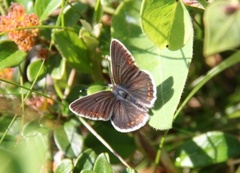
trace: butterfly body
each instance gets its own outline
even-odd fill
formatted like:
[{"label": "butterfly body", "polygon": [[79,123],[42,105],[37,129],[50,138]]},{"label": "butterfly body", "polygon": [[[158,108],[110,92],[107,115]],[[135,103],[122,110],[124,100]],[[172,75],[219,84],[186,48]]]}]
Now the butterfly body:
[{"label": "butterfly body", "polygon": [[130,104],[132,104],[136,106],[141,109],[142,108],[144,107],[139,103],[138,102],[134,97],[135,96],[130,95],[132,94],[130,93],[125,89],[119,85],[116,85],[113,89],[113,91],[112,91],[114,95],[117,98],[115,99],[120,99],[120,100],[128,102]]},{"label": "butterfly body", "polygon": [[154,103],[156,99],[156,90],[154,82],[151,76],[148,72],[140,70],[137,66],[133,57],[127,49],[122,43],[115,39],[113,39],[111,45],[110,53],[111,55],[111,70],[113,81],[112,91],[103,91],[78,99],[69,105],[70,110],[76,114],[80,116],[94,120],[101,120],[105,121],[110,120],[115,129],[121,132],[130,132],[138,129],[145,125],[149,118],[148,111],[149,108],[153,107]]}]

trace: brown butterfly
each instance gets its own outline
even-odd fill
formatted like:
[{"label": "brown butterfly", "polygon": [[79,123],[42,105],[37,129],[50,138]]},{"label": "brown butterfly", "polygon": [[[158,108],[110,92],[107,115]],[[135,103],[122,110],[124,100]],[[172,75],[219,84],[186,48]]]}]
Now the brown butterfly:
[{"label": "brown butterfly", "polygon": [[137,66],[135,62],[134,58],[124,45],[120,41],[113,39],[110,46],[111,66],[112,82],[113,80],[111,91],[103,91],[87,96],[78,99],[73,102],[69,105],[69,109],[74,113],[82,117],[94,120],[101,120],[105,121],[110,120],[115,129],[121,132],[129,132],[134,131],[140,128],[145,125],[149,118],[148,111],[149,108],[153,107],[154,103],[156,99],[156,88],[153,79],[149,73],[145,71],[140,70]]}]

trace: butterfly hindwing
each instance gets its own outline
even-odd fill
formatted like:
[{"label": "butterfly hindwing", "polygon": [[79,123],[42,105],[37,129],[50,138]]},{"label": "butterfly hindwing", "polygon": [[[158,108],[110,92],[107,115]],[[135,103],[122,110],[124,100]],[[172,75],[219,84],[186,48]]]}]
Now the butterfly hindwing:
[{"label": "butterfly hindwing", "polygon": [[112,115],[112,109],[114,106],[114,96],[112,92],[110,91],[102,91],[76,100],[69,105],[70,110],[76,114],[80,116],[94,120],[102,120],[106,121],[109,120]]},{"label": "butterfly hindwing", "polygon": [[111,122],[115,129],[121,132],[129,132],[134,131],[140,128],[145,125],[149,118],[148,111],[148,110],[144,108],[140,108],[124,100],[118,99],[116,99],[114,104],[112,117],[111,118]]}]

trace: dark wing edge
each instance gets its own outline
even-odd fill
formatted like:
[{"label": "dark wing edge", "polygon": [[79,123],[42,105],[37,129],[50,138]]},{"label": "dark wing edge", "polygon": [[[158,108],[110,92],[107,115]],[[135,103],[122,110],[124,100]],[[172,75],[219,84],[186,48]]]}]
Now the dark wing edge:
[{"label": "dark wing edge", "polygon": [[112,109],[114,100],[114,96],[112,92],[110,91],[102,91],[91,95],[80,98],[76,100],[69,105],[69,109],[75,114],[79,116],[93,120],[101,120],[106,121],[110,119],[112,115],[113,110]]}]

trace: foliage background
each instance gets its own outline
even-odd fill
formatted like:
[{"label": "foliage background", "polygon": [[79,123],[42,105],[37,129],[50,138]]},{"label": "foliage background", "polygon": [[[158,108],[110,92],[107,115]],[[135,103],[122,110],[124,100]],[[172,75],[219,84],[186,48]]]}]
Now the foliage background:
[{"label": "foliage background", "polygon": [[[41,25],[37,27],[40,32],[35,45],[32,50],[27,52],[19,50],[16,44],[9,40],[5,33],[1,33],[0,54],[0,160],[1,167],[0,171],[12,173],[19,172],[128,172],[144,172],[240,172],[239,163],[240,148],[239,141],[239,76],[238,78],[240,55],[239,50],[239,1],[229,0],[217,0],[209,2],[203,0],[195,1],[152,1],[148,0],[140,1],[127,1],[107,0],[99,1],[17,0],[16,2],[23,5],[28,13],[36,13],[40,20]],[[150,123],[140,130],[130,134],[123,134],[116,131],[109,122],[99,122],[87,121],[89,128],[85,120],[77,117],[68,110],[68,104],[80,96],[104,89],[110,81],[105,56],[109,54],[109,47],[111,38],[117,38],[122,41],[134,56],[139,67],[148,71],[153,75],[158,91],[158,99],[151,113]],[[1,1],[0,7],[1,14],[5,15],[12,1]],[[108,145],[98,141],[101,136],[120,156],[113,155]],[[39,53],[43,49],[47,54],[47,59],[40,58]],[[96,135],[92,128],[100,135]]]}]

